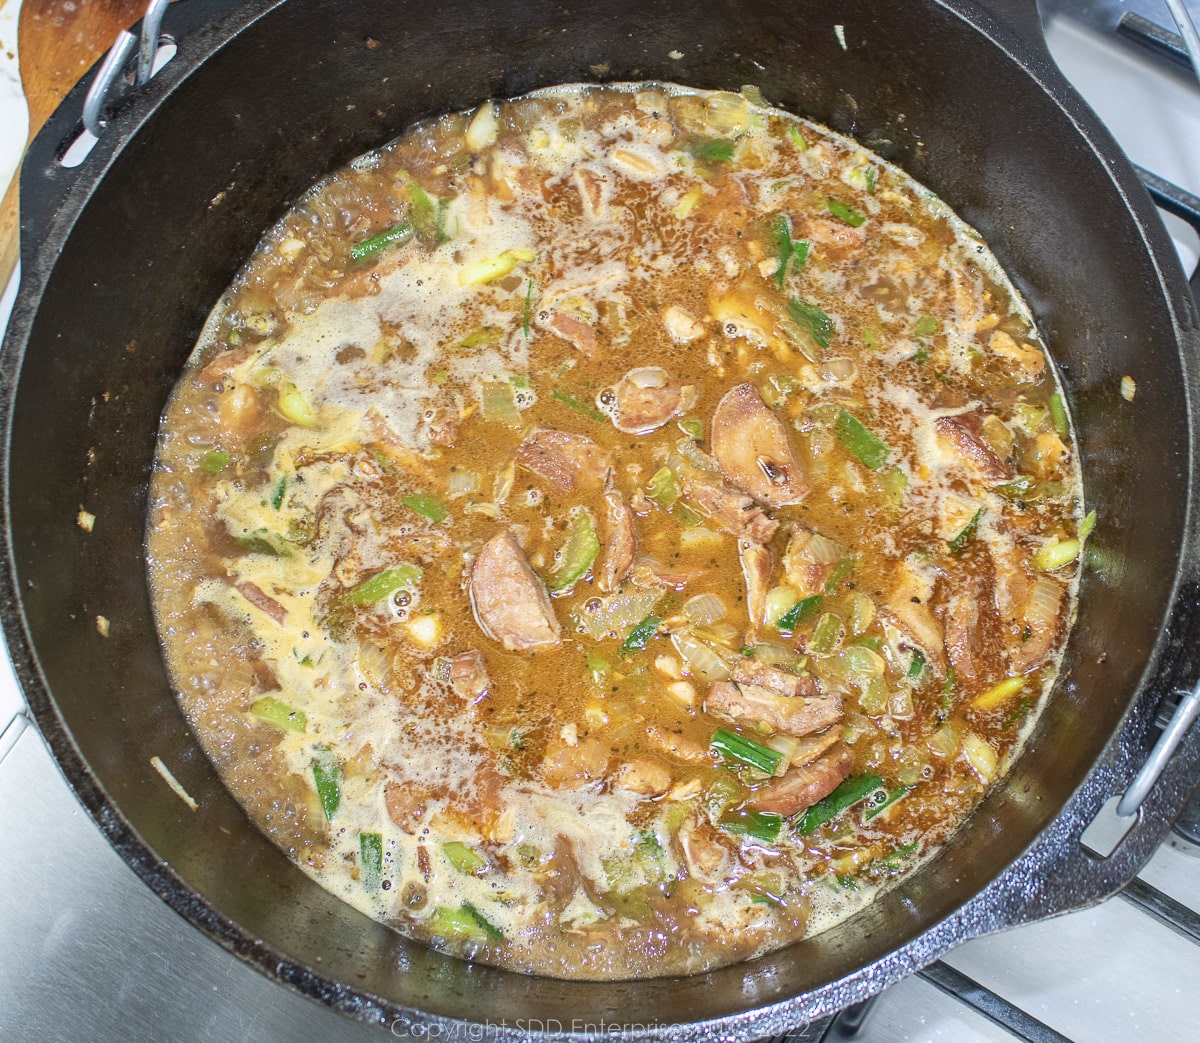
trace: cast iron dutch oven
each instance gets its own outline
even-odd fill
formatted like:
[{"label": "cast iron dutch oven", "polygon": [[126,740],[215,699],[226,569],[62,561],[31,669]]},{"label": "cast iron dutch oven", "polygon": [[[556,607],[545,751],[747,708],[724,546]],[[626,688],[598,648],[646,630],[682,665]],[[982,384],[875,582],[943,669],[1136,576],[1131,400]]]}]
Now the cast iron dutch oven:
[{"label": "cast iron dutch oven", "polygon": [[[1200,531],[1196,517],[1198,312],[1154,209],[1128,162],[1047,58],[1032,0],[985,6],[971,0],[744,0],[607,0],[570,7],[557,0],[479,1],[188,0],[167,12],[180,54],[148,86],[118,102],[98,146],[78,170],[60,166],[61,149],[76,133],[85,80],[33,143],[22,175],[22,283],[2,358],[6,532],[2,614],[11,652],[39,726],[78,796],[123,858],[181,915],[268,976],[357,1018],[450,1037],[482,1022],[494,1036],[607,1034],[621,1025],[629,1038],[748,1039],[781,1031],[869,996],[970,937],[1093,903],[1124,885],[1154,849],[1200,776],[1200,734],[1187,736],[1123,841],[1107,859],[1082,850],[1079,835],[1108,798],[1125,790],[1153,741],[1155,714],[1200,677]],[[695,977],[603,984],[536,979],[463,962],[410,943],[319,889],[253,828],[225,790],[181,717],[159,652],[144,575],[143,525],[157,422],[167,396],[210,308],[262,234],[307,185],[342,162],[395,136],[416,119],[566,81],[646,79],[731,89],[754,82],[772,102],[832,125],[900,163],[981,230],[1036,312],[1062,374],[1077,421],[1088,502],[1100,518],[1064,670],[1052,700],[1011,774],[937,857],[846,924],[762,958]],[[190,812],[149,765],[159,755],[201,806]],[[81,505],[98,518],[91,534],[75,524]],[[1118,394],[1123,374],[1137,380],[1132,404]],[[107,638],[97,632],[97,614],[112,621]]]}]

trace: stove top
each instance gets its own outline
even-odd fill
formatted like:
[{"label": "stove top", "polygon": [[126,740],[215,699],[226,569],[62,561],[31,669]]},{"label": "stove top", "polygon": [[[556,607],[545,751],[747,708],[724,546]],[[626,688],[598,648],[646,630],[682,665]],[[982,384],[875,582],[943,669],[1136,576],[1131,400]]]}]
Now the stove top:
[{"label": "stove top", "polygon": [[[357,1040],[385,1039],[381,1029],[358,1025],[259,976],[198,933],[155,897],[112,850],[71,794],[27,715],[11,670],[0,661],[0,922],[0,1037],[18,1039]],[[789,1043],[948,1041],[1189,1041],[1197,1038],[1200,1013],[1200,862],[1195,846],[1175,836],[1120,896],[1092,909],[966,943],[932,966],[884,992],[864,1010],[854,1010],[783,1036]],[[1101,116],[1136,163],[1200,195],[1200,90],[1164,0],[1042,0],[1049,46],[1057,62]],[[1167,223],[1188,272],[1200,257],[1200,242],[1188,226],[1172,218]],[[0,300],[0,329],[7,320],[16,284]],[[1086,839],[1099,848],[1104,842],[1102,822]],[[1182,1],[1200,24],[1200,0]]]}]

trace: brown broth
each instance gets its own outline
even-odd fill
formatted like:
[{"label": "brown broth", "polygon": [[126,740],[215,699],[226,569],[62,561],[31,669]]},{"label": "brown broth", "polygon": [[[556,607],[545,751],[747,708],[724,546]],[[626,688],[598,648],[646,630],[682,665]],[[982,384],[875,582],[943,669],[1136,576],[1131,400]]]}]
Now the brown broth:
[{"label": "brown broth", "polygon": [[[321,884],[402,933],[475,959],[552,977],[617,978],[694,972],[746,958],[832,925],[938,849],[1006,769],[1051,685],[1073,612],[1082,493],[1062,401],[1029,312],[978,236],[910,177],[848,139],[737,94],[629,85],[562,88],[425,123],[313,187],[266,237],[214,312],[164,418],[147,535],[161,638],[187,717],[229,788],[263,830]],[[633,523],[637,553],[618,554],[620,526]]]}]

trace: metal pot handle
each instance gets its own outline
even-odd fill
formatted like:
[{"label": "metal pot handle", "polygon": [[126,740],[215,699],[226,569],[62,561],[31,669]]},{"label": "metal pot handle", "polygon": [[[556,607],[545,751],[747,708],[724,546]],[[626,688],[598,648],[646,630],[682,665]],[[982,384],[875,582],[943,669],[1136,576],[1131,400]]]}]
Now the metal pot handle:
[{"label": "metal pot handle", "polygon": [[[1185,190],[1149,171],[1135,165],[1135,169],[1156,205],[1186,222],[1200,235],[1200,197]],[[1198,308],[1200,308],[1200,260],[1190,276],[1189,283]]]}]

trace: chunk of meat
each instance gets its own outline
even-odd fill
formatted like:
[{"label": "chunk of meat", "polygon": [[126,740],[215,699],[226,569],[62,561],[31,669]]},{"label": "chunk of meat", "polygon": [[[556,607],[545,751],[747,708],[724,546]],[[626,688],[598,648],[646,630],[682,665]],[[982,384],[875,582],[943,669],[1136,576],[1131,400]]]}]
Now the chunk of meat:
[{"label": "chunk of meat", "polygon": [[809,764],[827,752],[841,741],[842,729],[837,727],[832,727],[824,731],[802,738],[793,754],[790,762],[791,766],[800,766]]},{"label": "chunk of meat", "polygon": [[851,774],[855,765],[855,756],[850,747],[840,744],[810,764],[790,768],[782,777],[755,790],[745,806],[752,810],[777,813],[786,817],[795,815],[826,797]]},{"label": "chunk of meat", "polygon": [[1043,576],[1034,583],[1020,616],[1023,624],[1012,645],[1010,653],[1010,673],[1023,674],[1041,665],[1049,658],[1057,642],[1065,594],[1064,588],[1054,580]]},{"label": "chunk of meat", "polygon": [[450,683],[455,692],[464,698],[475,700],[487,694],[490,681],[483,655],[477,650],[473,649],[458,654],[450,659],[449,675]]},{"label": "chunk of meat", "polygon": [[983,440],[971,431],[960,417],[940,417],[933,422],[938,435],[949,443],[963,462],[986,483],[997,483],[1012,479],[1012,471],[1008,464],[1001,460]]},{"label": "chunk of meat", "polygon": [[614,466],[610,455],[585,436],[552,429],[539,429],[528,435],[518,447],[516,458],[518,464],[562,491],[567,492],[596,489],[603,487]]},{"label": "chunk of meat", "polygon": [[560,628],[544,584],[534,572],[513,535],[506,531],[491,538],[482,548],[471,569],[469,583],[469,594],[476,620],[485,634],[508,650],[525,651],[560,643]]},{"label": "chunk of meat", "polygon": [[691,476],[680,474],[681,485],[685,497],[727,531],[738,537],[757,543],[768,543],[778,529],[778,523],[763,511],[761,507],[750,497],[726,485],[707,482]]},{"label": "chunk of meat", "polygon": [[827,581],[841,555],[841,551],[832,541],[800,526],[795,526],[782,559],[784,570],[789,582],[803,598],[823,592]]},{"label": "chunk of meat", "polygon": [[663,322],[666,329],[671,338],[678,343],[689,343],[697,339],[704,334],[705,330],[703,324],[695,319],[691,314],[682,308],[672,305],[665,309],[663,313]]},{"label": "chunk of meat", "polygon": [[907,559],[897,567],[886,603],[879,607],[879,613],[899,628],[909,640],[922,649],[928,662],[940,673],[946,673],[943,632],[928,603],[932,599],[934,583]]},{"label": "chunk of meat", "polygon": [[605,536],[602,555],[598,570],[598,585],[603,593],[612,593],[617,589],[632,565],[637,545],[633,513],[618,492],[605,493]]},{"label": "chunk of meat", "polygon": [[944,642],[946,654],[959,679],[969,684],[977,680],[981,641],[979,604],[972,585],[968,589],[955,591],[950,597],[946,605]]},{"label": "chunk of meat", "polygon": [[759,626],[765,625],[766,600],[772,572],[772,558],[769,549],[762,545],[743,539],[738,543],[741,566],[747,593],[746,605],[750,624],[750,635],[756,634]]},{"label": "chunk of meat", "polygon": [[398,828],[411,835],[417,835],[424,828],[431,793],[423,787],[406,782],[389,781],[385,787],[385,802],[389,817]]},{"label": "chunk of meat", "polygon": [[550,329],[582,353],[590,357],[595,355],[601,348],[596,330],[590,325],[570,313],[555,311],[547,324]]},{"label": "chunk of meat", "polygon": [[677,734],[657,724],[652,724],[646,728],[647,738],[661,750],[673,758],[692,763],[712,762],[716,755],[707,747],[681,734]]},{"label": "chunk of meat", "polygon": [[821,217],[810,217],[805,221],[802,236],[798,236],[819,244],[823,248],[822,252],[834,260],[841,260],[850,252],[859,247],[866,241],[866,230],[862,227],[854,227],[839,220]]},{"label": "chunk of meat", "polygon": [[1020,344],[1009,334],[1001,330],[995,330],[989,341],[989,347],[993,354],[1002,358],[1011,365],[1008,370],[1020,380],[1028,382],[1036,381],[1045,370],[1045,356],[1041,350],[1027,343]]},{"label": "chunk of meat", "polygon": [[786,696],[761,685],[719,681],[710,685],[704,707],[706,712],[723,715],[735,721],[753,724],[764,723],[775,729],[792,735],[801,736],[822,730],[842,720],[844,712],[840,696],[834,693],[812,697]]},{"label": "chunk of meat", "polygon": [[615,427],[624,433],[641,435],[660,428],[675,416],[685,412],[695,404],[695,388],[689,385],[683,386],[672,384],[670,374],[663,368],[655,366],[630,369],[617,384],[603,389],[597,396],[597,407],[610,417]]},{"label": "chunk of meat", "polygon": [[670,770],[659,760],[648,758],[640,758],[620,766],[614,776],[614,786],[650,798],[661,796],[671,787],[673,779]]},{"label": "chunk of meat", "polygon": [[798,674],[749,658],[741,657],[734,666],[731,673],[732,680],[737,683],[756,685],[766,688],[780,695],[791,697],[816,698],[821,695],[820,683],[814,676],[807,674]]},{"label": "chunk of meat", "polygon": [[418,430],[418,440],[426,442],[431,446],[440,447],[450,447],[455,444],[461,425],[461,419],[456,411],[443,406],[439,406],[432,409],[423,417]]},{"label": "chunk of meat", "polygon": [[264,592],[256,584],[246,581],[235,583],[235,588],[249,603],[265,613],[282,626],[285,622],[287,617],[287,610],[281,603],[272,598]]},{"label": "chunk of meat", "polygon": [[680,830],[679,837],[689,875],[703,883],[725,886],[735,866],[734,858],[727,842],[715,828],[706,823],[687,825]]},{"label": "chunk of meat", "polygon": [[733,387],[719,402],[712,420],[712,443],[714,456],[727,480],[767,506],[777,508],[800,503],[808,491],[807,481],[789,444],[786,429],[779,417],[768,408],[753,385],[748,383]]}]

